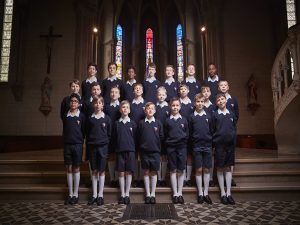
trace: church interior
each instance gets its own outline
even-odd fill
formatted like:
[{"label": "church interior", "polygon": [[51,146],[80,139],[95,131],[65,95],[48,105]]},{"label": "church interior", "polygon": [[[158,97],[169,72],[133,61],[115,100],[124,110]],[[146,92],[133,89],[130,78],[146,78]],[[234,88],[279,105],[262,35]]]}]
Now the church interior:
[{"label": "church interior", "polygon": [[[0,101],[2,106],[0,112],[0,224],[62,223],[95,224],[105,220],[107,224],[131,223],[135,219],[140,223],[147,223],[146,217],[154,224],[189,224],[193,223],[236,224],[300,224],[300,122],[300,12],[300,2],[292,0],[255,0],[249,1],[227,0],[107,0],[0,0]],[[238,203],[234,206],[222,206],[219,202],[219,190],[218,186],[209,188],[214,205],[196,205],[196,187],[184,187],[183,191],[186,196],[186,205],[173,207],[170,199],[171,191],[170,187],[157,187],[157,196],[163,206],[148,208],[143,206],[144,188],[132,188],[132,204],[126,207],[117,204],[119,189],[105,186],[104,192],[106,204],[102,207],[87,207],[86,202],[91,191],[85,184],[89,179],[89,169],[87,163],[83,164],[81,171],[80,204],[74,208],[62,206],[67,189],[63,160],[63,125],[59,114],[62,99],[70,94],[69,82],[75,78],[82,82],[87,76],[87,65],[92,62],[98,65],[97,77],[102,80],[108,77],[107,64],[112,61],[117,63],[117,77],[126,81],[126,69],[128,65],[135,65],[138,83],[146,78],[146,68],[150,62],[156,64],[156,78],[162,82],[165,78],[165,66],[171,64],[175,69],[175,79],[182,82],[188,64],[195,64],[196,78],[201,82],[208,77],[208,64],[215,63],[219,76],[228,81],[231,95],[237,98],[239,105],[239,120],[237,125],[236,162],[233,177],[237,184],[232,190]],[[249,95],[249,90],[255,87],[255,99]],[[141,214],[130,217],[135,210]]]}]

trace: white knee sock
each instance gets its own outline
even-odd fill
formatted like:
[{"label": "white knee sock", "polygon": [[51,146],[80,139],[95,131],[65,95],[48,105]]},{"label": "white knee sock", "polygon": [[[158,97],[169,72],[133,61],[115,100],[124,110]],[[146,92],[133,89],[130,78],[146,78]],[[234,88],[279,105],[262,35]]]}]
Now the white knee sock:
[{"label": "white knee sock", "polygon": [[161,174],[162,172],[161,180],[165,180],[166,179],[167,169],[167,162],[163,161],[161,164]]},{"label": "white knee sock", "polygon": [[225,172],[225,176],[227,189],[227,196],[231,195],[231,187],[232,177],[232,173],[231,171],[229,172]]},{"label": "white knee sock", "polygon": [[120,177],[122,176],[119,177],[119,182],[121,194],[121,197],[125,197],[125,183],[124,185],[125,181],[124,176]]},{"label": "white knee sock", "polygon": [[67,180],[69,192],[69,196],[71,196],[72,198],[73,194],[73,174],[71,173],[67,173]]},{"label": "white knee sock", "polygon": [[187,180],[191,180],[192,168],[192,166],[188,165],[187,166],[186,179]]},{"label": "white knee sock", "polygon": [[223,171],[217,171],[217,173],[218,181],[221,193],[221,197],[225,195],[224,182],[224,178]]},{"label": "white knee sock", "polygon": [[129,174],[127,175],[126,176],[126,185],[125,192],[125,196],[128,196],[129,198],[130,189],[132,180],[132,176],[133,175]]},{"label": "white knee sock", "polygon": [[182,173],[181,172],[178,176],[177,180],[178,184],[178,195],[181,196],[182,196],[182,192],[184,180],[184,174]]},{"label": "white knee sock", "polygon": [[78,197],[78,193],[80,181],[80,172],[75,173],[73,174],[74,178],[73,176],[74,182],[74,196],[77,197]]},{"label": "white knee sock", "polygon": [[177,177],[176,173],[170,173],[171,186],[173,191],[173,196],[178,196],[177,181]]},{"label": "white knee sock", "polygon": [[196,175],[196,180],[198,191],[198,196],[203,195],[202,182],[202,175]]},{"label": "white knee sock", "polygon": [[151,176],[151,194],[150,195],[151,197],[155,197],[156,186],[157,182],[157,175],[153,175],[155,176]]},{"label": "white knee sock", "polygon": [[103,193],[105,181],[105,175],[101,175],[103,176],[99,176],[99,188],[98,197],[103,197]]},{"label": "white knee sock", "polygon": [[150,196],[150,185],[149,176],[144,176],[144,183],[146,195],[147,197]]},{"label": "white knee sock", "polygon": [[92,179],[92,185],[93,197],[96,198],[97,196],[97,185],[98,181],[97,176],[94,176],[93,174]]},{"label": "white knee sock", "polygon": [[187,167],[183,172],[185,182],[187,180],[186,178],[187,172],[186,174],[187,169]]},{"label": "white knee sock", "polygon": [[115,161],[108,161],[108,167],[110,179],[110,181],[114,181],[115,179]]},{"label": "white knee sock", "polygon": [[210,178],[210,174],[208,173],[204,173],[203,177],[204,183],[204,196],[208,195],[209,182]]}]

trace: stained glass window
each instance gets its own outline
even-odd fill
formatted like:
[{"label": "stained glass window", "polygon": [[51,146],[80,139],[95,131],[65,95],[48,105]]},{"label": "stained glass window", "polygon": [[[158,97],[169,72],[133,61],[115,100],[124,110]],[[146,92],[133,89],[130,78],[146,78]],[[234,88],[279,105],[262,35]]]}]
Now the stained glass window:
[{"label": "stained glass window", "polygon": [[287,16],[288,28],[296,24],[296,18],[295,5],[295,1],[293,0],[286,0],[286,6]]},{"label": "stained glass window", "polygon": [[122,55],[123,37],[122,28],[118,23],[116,30],[116,48],[115,57],[115,61],[117,65],[117,71],[116,73],[118,78],[121,79],[122,79],[122,62],[123,60]]},{"label": "stained glass window", "polygon": [[176,32],[176,36],[177,44],[176,42],[177,58],[177,68],[178,80],[181,81],[183,80],[184,76],[184,67],[183,52],[182,35],[183,37],[182,27],[180,23],[177,27]]},{"label": "stained glass window", "polygon": [[0,69],[0,82],[6,82],[8,81],[9,63],[10,54],[11,38],[12,22],[13,10],[13,0],[5,0],[4,11],[2,37],[1,48]]},{"label": "stained glass window", "polygon": [[153,33],[152,29],[148,28],[146,31],[146,68],[148,68],[148,64],[151,63],[153,63]]}]

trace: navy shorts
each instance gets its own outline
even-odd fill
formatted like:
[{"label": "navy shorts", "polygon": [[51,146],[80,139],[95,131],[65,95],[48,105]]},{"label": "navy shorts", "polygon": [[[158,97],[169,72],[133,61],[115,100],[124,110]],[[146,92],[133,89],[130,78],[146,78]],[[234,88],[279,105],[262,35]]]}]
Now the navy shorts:
[{"label": "navy shorts", "polygon": [[131,172],[133,173],[135,169],[135,152],[117,152],[116,165],[116,170],[119,172]]},{"label": "navy shorts", "polygon": [[216,167],[218,168],[222,168],[232,166],[235,164],[235,148],[234,144],[232,145],[216,145],[215,147],[215,151]]},{"label": "navy shorts", "polygon": [[82,162],[83,149],[83,145],[81,144],[65,144],[64,147],[64,163],[65,165],[80,166]]},{"label": "navy shorts", "polygon": [[158,152],[142,152],[141,157],[141,165],[142,169],[146,170],[155,171],[159,171],[160,167],[160,153]]},{"label": "navy shorts", "polygon": [[106,145],[102,146],[96,145],[89,145],[90,155],[90,162],[91,168],[94,172],[94,170],[99,170],[97,171],[101,172],[105,171],[107,159],[108,157],[108,146]]},{"label": "navy shorts", "polygon": [[212,168],[212,148],[208,147],[201,147],[197,148],[194,148],[193,151],[193,158],[194,166],[196,169],[199,168]]},{"label": "navy shorts", "polygon": [[185,146],[181,146],[179,147],[167,147],[168,157],[168,166],[170,171],[172,171],[176,169],[179,170],[183,171],[186,167],[187,157],[187,150]]}]

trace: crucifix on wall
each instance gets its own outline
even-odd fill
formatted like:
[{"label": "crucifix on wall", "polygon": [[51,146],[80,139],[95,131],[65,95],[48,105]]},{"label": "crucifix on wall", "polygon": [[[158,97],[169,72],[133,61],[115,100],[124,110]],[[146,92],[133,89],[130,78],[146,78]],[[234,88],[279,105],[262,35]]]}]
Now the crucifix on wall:
[{"label": "crucifix on wall", "polygon": [[54,39],[56,38],[60,38],[63,36],[60,34],[53,34],[53,26],[50,26],[49,29],[49,33],[46,35],[40,35],[40,38],[46,38],[47,43],[46,44],[47,61],[47,74],[50,74],[51,63],[51,59],[53,44]]}]

